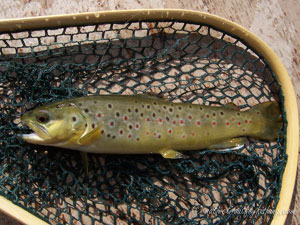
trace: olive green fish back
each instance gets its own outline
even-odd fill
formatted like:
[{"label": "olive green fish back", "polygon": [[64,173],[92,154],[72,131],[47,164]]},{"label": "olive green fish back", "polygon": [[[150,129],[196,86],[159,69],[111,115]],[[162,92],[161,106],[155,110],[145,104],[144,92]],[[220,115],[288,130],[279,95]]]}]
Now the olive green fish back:
[{"label": "olive green fish back", "polygon": [[276,207],[281,186],[281,178],[286,164],[285,143],[286,123],[275,142],[266,142],[251,140],[245,148],[234,152],[204,151],[187,152],[188,158],[175,160],[169,160],[153,155],[90,155],[89,178],[85,177],[84,169],[80,160],[80,155],[71,151],[25,143],[17,135],[31,131],[20,123],[20,115],[33,107],[63,99],[81,96],[103,94],[122,94],[127,95],[149,93],[163,97],[175,102],[188,102],[207,105],[223,105],[233,102],[243,111],[259,103],[271,100],[284,103],[280,88],[267,61],[238,38],[202,24],[185,23],[176,21],[150,21],[98,24],[87,26],[64,27],[57,29],[44,29],[0,34],[0,141],[0,194],[40,218],[52,224],[255,224],[270,224],[273,214],[268,213]]}]

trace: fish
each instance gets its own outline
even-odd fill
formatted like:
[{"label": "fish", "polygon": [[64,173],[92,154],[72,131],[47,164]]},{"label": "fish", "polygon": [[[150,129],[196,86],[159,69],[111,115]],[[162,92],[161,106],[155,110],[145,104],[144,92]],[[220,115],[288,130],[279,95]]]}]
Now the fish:
[{"label": "fish", "polygon": [[249,137],[265,141],[273,141],[278,137],[282,124],[282,117],[279,104],[274,101],[260,103],[245,111],[240,111],[236,105],[232,104],[221,106],[210,106],[187,103],[174,103],[158,97],[146,95],[100,95],[75,98],[56,102],[41,106],[27,112],[21,117],[21,121],[27,125],[33,132],[29,134],[22,134],[22,138],[28,143],[65,148],[87,153],[124,154],[159,154],[163,157],[174,159],[184,157],[182,151],[209,149],[226,149],[245,145],[245,138]]}]

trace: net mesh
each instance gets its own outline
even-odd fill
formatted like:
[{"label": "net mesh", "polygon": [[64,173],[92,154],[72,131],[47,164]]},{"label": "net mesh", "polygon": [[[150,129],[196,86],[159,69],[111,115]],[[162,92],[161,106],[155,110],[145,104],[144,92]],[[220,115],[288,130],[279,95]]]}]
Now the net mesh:
[{"label": "net mesh", "polygon": [[191,102],[195,104],[214,105],[224,105],[232,101],[244,111],[259,103],[271,100],[283,103],[280,86],[266,60],[248,46],[240,39],[206,25],[175,21],[135,21],[122,23],[100,24],[6,33],[0,34],[0,141],[0,194],[40,218],[52,224],[270,224],[277,203],[281,185],[281,178],[286,162],[285,143],[286,123],[284,123],[279,137],[273,142],[264,142],[251,139],[248,145],[240,150],[231,152],[205,151],[194,151],[186,153],[189,157],[185,159],[170,160],[154,155],[90,155],[89,175],[85,176],[79,153],[50,147],[32,145],[24,142],[18,135],[22,133],[28,133],[29,129],[20,122],[20,115],[33,107],[58,100],[88,95],[107,94],[120,94],[129,95],[150,92],[163,96],[174,102]]}]

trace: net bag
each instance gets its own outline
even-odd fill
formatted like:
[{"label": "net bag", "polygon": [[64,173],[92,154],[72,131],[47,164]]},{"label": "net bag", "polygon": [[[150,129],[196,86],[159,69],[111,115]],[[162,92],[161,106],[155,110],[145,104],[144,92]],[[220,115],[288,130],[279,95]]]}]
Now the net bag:
[{"label": "net bag", "polygon": [[[46,17],[21,20],[1,21],[0,40],[0,103],[1,107],[0,122],[0,209],[25,223],[76,224],[258,224],[284,223],[285,215],[276,211],[288,209],[294,182],[292,178],[288,183],[286,176],[295,177],[297,154],[298,125],[296,117],[293,126],[287,122],[297,114],[296,103],[292,87],[284,68],[272,51],[251,33],[233,23],[211,15],[190,11],[170,10],[105,12]],[[268,142],[250,139],[249,144],[237,151],[225,152],[207,150],[187,152],[188,157],[184,159],[169,160],[157,155],[118,155],[90,154],[90,173],[86,177],[79,153],[68,150],[25,143],[18,134],[29,133],[29,128],[20,123],[20,116],[29,109],[55,101],[82,96],[104,94],[118,94],[129,95],[150,93],[162,96],[170,101],[219,106],[233,102],[243,111],[265,101],[276,101],[280,103],[283,114],[282,128],[276,141]],[[282,197],[283,188],[287,196]]]}]

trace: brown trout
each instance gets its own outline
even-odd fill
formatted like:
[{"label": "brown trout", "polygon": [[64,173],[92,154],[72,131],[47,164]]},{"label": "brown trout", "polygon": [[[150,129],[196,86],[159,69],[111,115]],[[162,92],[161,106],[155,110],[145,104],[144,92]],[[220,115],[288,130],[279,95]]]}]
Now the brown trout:
[{"label": "brown trout", "polygon": [[255,106],[249,110],[241,112],[232,104],[221,107],[211,106],[205,106],[187,103],[173,103],[156,97],[143,95],[128,96],[120,95],[100,95],[70,99],[39,107],[24,114],[21,119],[35,132],[21,135],[25,141],[36,144],[54,146],[93,153],[134,154],[143,154],[147,153],[160,154],[166,158],[179,158],[183,156],[179,151],[184,150],[215,149],[230,148],[243,145],[245,135],[262,140],[274,140],[278,136],[281,125],[281,116],[279,106],[276,102],[266,102]]}]

